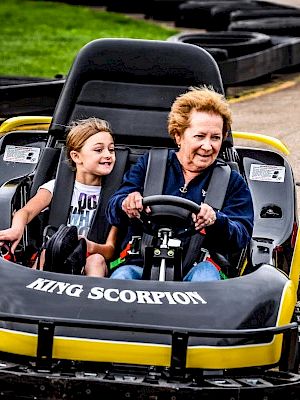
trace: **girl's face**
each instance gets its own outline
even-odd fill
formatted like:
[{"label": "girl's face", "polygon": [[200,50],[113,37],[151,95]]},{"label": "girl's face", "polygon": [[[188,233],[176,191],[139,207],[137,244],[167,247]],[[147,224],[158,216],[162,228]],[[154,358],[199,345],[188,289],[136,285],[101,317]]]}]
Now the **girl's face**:
[{"label": "girl's face", "polygon": [[109,132],[98,132],[87,139],[80,151],[76,151],[74,150],[70,152],[70,156],[71,156],[76,165],[76,175],[85,178],[80,180],[86,180],[107,175],[112,171],[115,163],[115,152],[113,139]]}]

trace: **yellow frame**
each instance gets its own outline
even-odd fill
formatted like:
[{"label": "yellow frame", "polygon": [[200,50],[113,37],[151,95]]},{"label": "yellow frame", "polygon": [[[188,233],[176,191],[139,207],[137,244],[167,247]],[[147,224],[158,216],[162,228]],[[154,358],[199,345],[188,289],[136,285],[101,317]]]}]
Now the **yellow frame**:
[{"label": "yellow frame", "polygon": [[6,120],[0,125],[0,136],[5,134],[11,131],[18,130],[43,130],[48,131],[50,124],[52,120],[52,117],[44,116],[22,116],[18,117],[13,117]]},{"label": "yellow frame", "polygon": [[269,145],[277,150],[281,152],[285,155],[289,155],[290,153],[288,149],[283,143],[280,139],[270,136],[262,134],[245,132],[233,131],[232,134],[234,139],[240,139],[251,140],[263,143]]},{"label": "yellow frame", "polygon": [[[171,346],[147,343],[113,342],[109,341],[85,339],[72,337],[61,337],[55,336],[54,340],[53,353],[54,358],[109,362],[132,363],[136,364],[170,366]],[[187,368],[205,368],[210,369],[237,368],[277,364],[280,358],[282,346],[282,334],[274,336],[272,343],[241,346],[216,347],[206,346],[189,346],[187,356]],[[286,285],[283,293],[278,317],[277,326],[281,326],[290,322],[295,304],[300,271],[300,236],[298,232],[289,276],[290,280]],[[18,332],[0,328],[0,351],[29,356],[36,356],[37,346],[37,335],[24,332]],[[42,116],[24,116],[11,118],[3,122],[0,128],[0,136],[12,130],[36,129],[48,130],[53,118]],[[234,138],[253,140],[267,144],[275,148],[287,156],[290,150],[278,139],[265,135],[232,131]]]},{"label": "yellow frame", "polygon": [[[44,116],[22,116],[6,119],[0,126],[0,136],[10,131],[17,130],[39,130],[48,130],[52,120],[52,117]],[[232,134],[234,139],[241,139],[257,141],[271,146],[275,148],[279,151],[288,156],[290,153],[287,147],[278,139],[267,135],[247,132],[233,131]]]}]

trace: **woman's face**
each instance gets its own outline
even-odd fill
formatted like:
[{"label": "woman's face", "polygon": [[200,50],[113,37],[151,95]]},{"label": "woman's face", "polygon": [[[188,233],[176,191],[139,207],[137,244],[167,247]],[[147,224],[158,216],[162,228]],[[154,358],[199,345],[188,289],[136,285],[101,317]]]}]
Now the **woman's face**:
[{"label": "woman's face", "polygon": [[223,120],[221,116],[217,114],[205,112],[200,112],[193,110],[190,117],[190,125],[184,132],[182,136],[176,134],[175,137],[176,141],[180,148],[177,154],[179,160],[185,170],[192,172],[200,172],[210,166],[216,159],[221,148],[223,136],[222,134],[223,124]]}]

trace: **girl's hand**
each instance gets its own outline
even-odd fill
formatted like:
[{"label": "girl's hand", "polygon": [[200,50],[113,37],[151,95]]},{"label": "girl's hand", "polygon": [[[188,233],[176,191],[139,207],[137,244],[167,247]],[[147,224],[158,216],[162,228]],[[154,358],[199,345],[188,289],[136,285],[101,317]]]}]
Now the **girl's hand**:
[{"label": "girl's hand", "polygon": [[203,203],[202,202],[201,207],[201,208],[198,214],[193,214],[192,217],[195,224],[195,228],[197,231],[202,229],[208,226],[210,226],[214,224],[217,218],[216,213],[212,207],[207,204]]},{"label": "girl's hand", "polygon": [[2,246],[5,241],[10,242],[11,244],[11,251],[13,255],[15,251],[15,250],[21,239],[23,234],[23,230],[21,231],[15,228],[11,228],[13,227],[3,230],[0,231],[0,246]]},{"label": "girl's hand", "polygon": [[143,202],[142,204],[143,199],[142,195],[138,192],[134,192],[132,193],[131,193],[123,200],[122,205],[122,210],[127,214],[129,218],[140,218],[140,213],[143,209]]},{"label": "girl's hand", "polygon": [[94,248],[95,243],[89,240],[84,236],[82,235],[78,235],[78,239],[82,239],[81,238],[85,239],[87,246],[87,253],[92,254],[94,254],[95,253]]},{"label": "girl's hand", "polygon": [[[101,254],[107,260],[111,259],[113,257],[115,250],[115,246],[114,241],[107,239],[109,240],[104,244],[95,243],[95,242],[88,240],[85,236],[81,235],[78,236],[79,239],[84,238],[86,242],[87,246],[87,251],[88,255],[97,254]],[[111,229],[111,231],[109,235],[110,239],[114,236],[114,229]]]}]

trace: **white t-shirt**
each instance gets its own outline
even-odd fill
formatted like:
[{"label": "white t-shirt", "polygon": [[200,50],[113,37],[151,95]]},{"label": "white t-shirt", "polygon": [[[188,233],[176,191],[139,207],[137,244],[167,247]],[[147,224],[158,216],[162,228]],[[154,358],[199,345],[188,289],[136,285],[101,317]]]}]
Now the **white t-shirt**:
[{"label": "white t-shirt", "polygon": [[[96,186],[86,185],[75,181],[74,186],[70,209],[69,217],[68,221],[68,225],[72,225],[77,226],[78,230],[78,234],[82,235],[87,236],[89,230],[91,225],[92,220],[98,204],[101,190],[101,186]],[[47,189],[52,195],[54,190],[55,179],[54,179],[40,186],[40,188]]]}]

